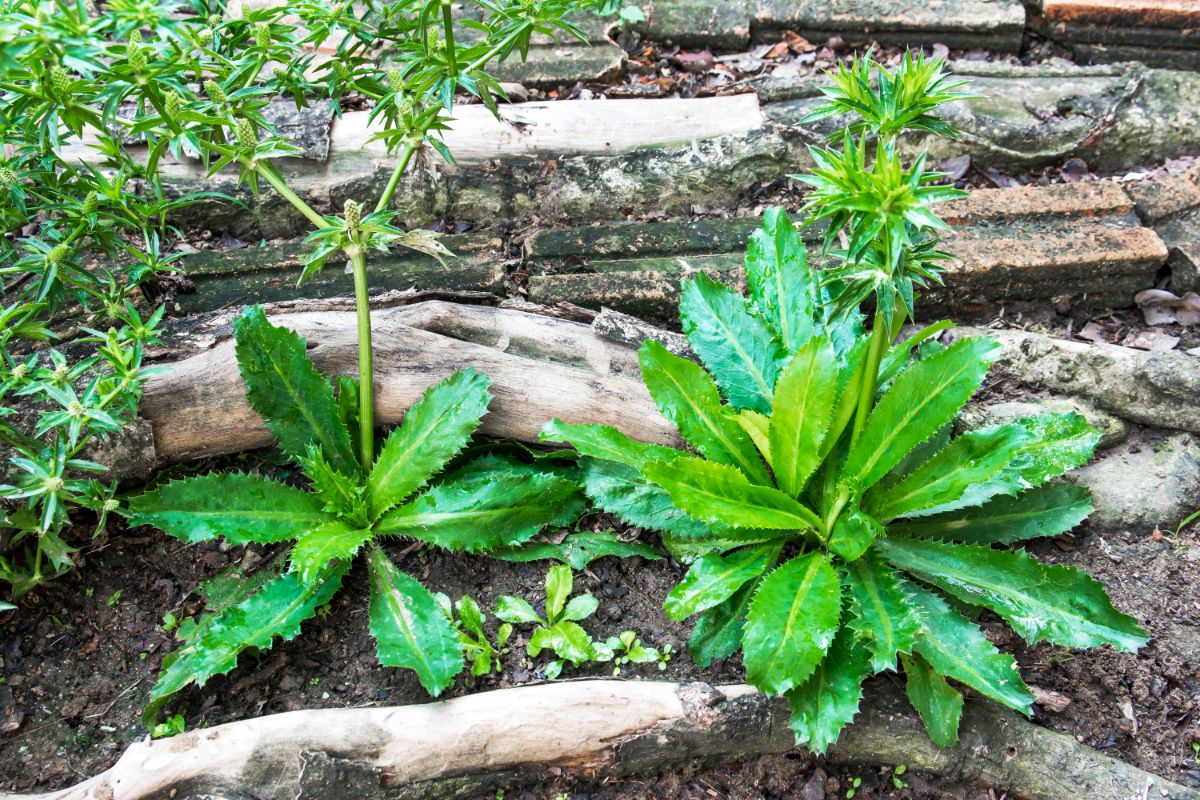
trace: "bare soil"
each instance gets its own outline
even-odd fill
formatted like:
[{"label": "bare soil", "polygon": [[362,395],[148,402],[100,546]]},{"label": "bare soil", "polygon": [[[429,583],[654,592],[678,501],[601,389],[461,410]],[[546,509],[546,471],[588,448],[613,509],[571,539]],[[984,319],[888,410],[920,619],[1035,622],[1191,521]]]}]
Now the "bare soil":
[{"label": "bare soil", "polygon": [[[150,529],[122,530],[117,523],[103,539],[85,543],[78,570],[22,599],[20,610],[0,617],[4,685],[0,687],[0,720],[20,727],[0,741],[0,790],[44,790],[72,784],[111,765],[130,742],[147,735],[138,718],[162,658],[173,646],[172,635],[163,629],[163,616],[196,615],[202,606],[193,591],[198,582],[236,563],[252,567],[272,554],[252,549],[184,545]],[[1043,559],[1084,567],[1106,585],[1118,607],[1140,618],[1155,638],[1139,655],[1025,646],[999,621],[984,620],[988,636],[1017,655],[1026,682],[1071,701],[1059,714],[1038,706],[1035,721],[1073,735],[1088,745],[1182,783],[1200,786],[1200,769],[1191,745],[1200,739],[1200,549],[1198,532],[1084,530],[1033,546]],[[301,708],[403,704],[429,701],[411,673],[377,666],[366,620],[367,584],[356,569],[326,613],[306,624],[300,637],[266,652],[244,656],[235,672],[181,693],[166,713],[184,713],[189,729]],[[801,753],[707,768],[702,765],[648,779],[609,780],[599,786],[550,771],[538,785],[507,787],[505,800],[568,797],[576,800],[816,798],[843,797],[855,778],[857,798],[993,798],[986,787],[945,786],[915,773],[894,776],[892,768],[848,772]],[[652,646],[672,645],[678,654],[663,673],[646,664],[631,671],[632,678],[738,682],[742,676],[737,660],[700,671],[686,655],[687,626],[669,621],[662,612],[663,597],[684,571],[675,562],[609,558],[594,563],[576,578],[576,588],[601,598],[601,610],[584,624],[594,636],[606,637],[632,627]],[[514,564],[429,550],[400,556],[400,566],[454,598],[468,592],[489,609],[500,594],[516,594],[539,605],[546,563]],[[543,662],[529,663],[518,635],[498,674],[471,680],[462,675],[447,696],[540,681]],[[608,666],[566,672],[564,678],[607,674]],[[612,521],[600,516],[588,523],[606,528]],[[394,556],[406,552],[402,543],[392,547]],[[874,680],[899,680],[889,673]]]}]

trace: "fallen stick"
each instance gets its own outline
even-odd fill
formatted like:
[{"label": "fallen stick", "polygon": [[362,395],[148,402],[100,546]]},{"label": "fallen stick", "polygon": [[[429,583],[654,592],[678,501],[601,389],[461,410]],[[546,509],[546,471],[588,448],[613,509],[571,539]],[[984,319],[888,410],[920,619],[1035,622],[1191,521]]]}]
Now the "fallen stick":
[{"label": "fallen stick", "polygon": [[[4,796],[9,800],[142,800],[172,797],[341,800],[458,798],[549,777],[552,766],[586,778],[655,773],[696,760],[710,764],[750,756],[787,752],[793,748],[786,700],[770,700],[750,687],[646,681],[585,680],[497,690],[430,704],[381,708],[304,710],[256,718],[131,745],[112,768],[76,786],[45,794]],[[1199,793],[1088,749],[1067,735],[1046,730],[986,701],[968,701],[957,746],[940,751],[925,736],[920,722],[891,681],[879,680],[872,683],[863,711],[827,757],[832,763],[898,765],[935,774],[948,784],[972,783],[996,788],[1028,800],[1142,800],[1200,800]]]},{"label": "fallen stick", "polygon": [[[472,367],[491,378],[493,400],[480,432],[535,443],[543,423],[554,416],[569,422],[610,424],[643,441],[677,445],[678,433],[658,412],[640,379],[634,349],[598,336],[587,325],[510,310],[436,302],[373,311],[376,417],[383,424],[399,422],[405,410],[429,387],[459,369]],[[173,345],[174,351],[195,353],[165,366],[146,385],[140,413],[153,426],[154,456],[164,463],[243,451],[271,444],[272,437],[248,403],[230,337],[230,316],[213,316]],[[299,312],[273,315],[271,319],[296,331],[308,341],[310,358],[329,375],[357,374],[357,339],[353,312]]]}]

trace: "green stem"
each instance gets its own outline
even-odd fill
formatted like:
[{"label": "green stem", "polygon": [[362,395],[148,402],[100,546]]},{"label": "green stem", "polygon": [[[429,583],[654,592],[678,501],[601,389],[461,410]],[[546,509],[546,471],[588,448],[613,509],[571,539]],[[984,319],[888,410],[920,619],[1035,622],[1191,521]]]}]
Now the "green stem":
[{"label": "green stem", "polygon": [[522,26],[507,36],[500,42],[485,53],[479,58],[469,64],[462,72],[468,75],[483,66],[500,52],[504,48],[526,31],[530,24],[526,20]]},{"label": "green stem", "polygon": [[324,228],[328,226],[328,222],[293,191],[287,185],[272,165],[255,161],[244,157],[239,160],[244,165],[258,173],[270,185],[318,228]]},{"label": "green stem", "polygon": [[872,338],[864,365],[858,400],[851,437],[851,443],[855,442],[865,426],[867,418],[871,410],[877,388],[879,368],[889,343],[890,335],[890,320],[884,319],[878,313],[873,324]]},{"label": "green stem", "polygon": [[413,154],[418,146],[415,142],[405,146],[383,193],[379,199],[375,208],[376,213],[382,211],[387,208],[396,189],[401,176],[405,172]]},{"label": "green stem", "polygon": [[359,403],[360,457],[364,470],[370,471],[374,458],[374,403],[372,351],[370,309],[365,257],[360,248],[356,245],[347,248],[347,254],[350,258],[353,273],[356,305],[359,358]]},{"label": "green stem", "polygon": [[446,55],[449,77],[454,80],[458,74],[452,12],[450,0],[442,0],[441,4],[446,47]]}]

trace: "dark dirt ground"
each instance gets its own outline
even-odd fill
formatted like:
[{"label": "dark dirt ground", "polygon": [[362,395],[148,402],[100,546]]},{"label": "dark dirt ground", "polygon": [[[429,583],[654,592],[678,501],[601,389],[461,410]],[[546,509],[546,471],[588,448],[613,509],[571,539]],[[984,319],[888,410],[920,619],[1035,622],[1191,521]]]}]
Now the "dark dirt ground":
[{"label": "dark dirt ground", "polygon": [[[201,603],[190,593],[199,581],[238,561],[249,566],[261,560],[259,552],[213,545],[187,546],[146,528],[124,531],[114,526],[106,538],[85,544],[78,569],[24,598],[18,611],[0,617],[4,683],[0,690],[5,722],[20,720],[20,730],[0,741],[0,789],[24,791],[68,786],[111,765],[129,742],[147,735],[138,718],[163,655],[174,646],[161,621],[169,611],[179,618],[199,612]],[[1156,639],[1138,655],[1025,646],[998,621],[984,626],[998,644],[1016,653],[1026,682],[1071,700],[1060,714],[1038,707],[1037,721],[1109,754],[1185,784],[1200,785],[1200,767],[1191,746],[1200,736],[1200,532],[1089,531],[1085,528],[1074,535],[1036,544],[1031,550],[1046,560],[1085,567],[1106,585],[1118,607],[1141,618]],[[293,709],[411,703],[429,700],[411,673],[377,666],[366,625],[366,583],[353,571],[327,613],[307,623],[301,636],[261,654],[244,656],[235,672],[181,693],[168,710],[185,714],[189,729]],[[845,771],[804,754],[758,758],[724,767],[675,771],[652,779],[622,779],[595,785],[552,773],[536,786],[507,788],[505,800],[568,797],[577,800],[720,798],[735,799],[844,797],[850,778],[861,779],[856,798],[990,799],[987,788],[947,787],[909,772],[900,779],[908,787],[895,789],[890,769]],[[653,646],[671,644],[678,653],[664,673],[646,664],[633,670],[632,678],[738,682],[742,676],[736,660],[701,672],[686,655],[687,626],[668,621],[661,610],[662,598],[683,572],[673,561],[598,560],[576,578],[576,589],[599,596],[602,607],[584,626],[602,638],[633,627]],[[510,564],[483,558],[432,552],[403,556],[400,565],[453,598],[469,592],[489,609],[500,594],[518,594],[539,605],[546,563]],[[458,680],[447,696],[539,681],[538,667],[524,659],[522,639],[517,638],[500,675]],[[566,672],[566,676],[608,674],[605,666]]]}]

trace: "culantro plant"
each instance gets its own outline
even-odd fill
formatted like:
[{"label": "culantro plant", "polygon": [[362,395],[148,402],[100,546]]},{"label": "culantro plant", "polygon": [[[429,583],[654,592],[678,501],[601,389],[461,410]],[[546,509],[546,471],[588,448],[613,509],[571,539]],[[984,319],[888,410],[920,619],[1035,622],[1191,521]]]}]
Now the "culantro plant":
[{"label": "culantro plant", "polygon": [[[947,226],[933,213],[932,202],[963,194],[940,183],[942,176],[925,170],[923,157],[906,167],[895,137],[904,129],[954,134],[932,111],[960,95],[939,61],[906,57],[892,73],[867,58],[837,71],[815,118],[854,113],[859,120],[813,154],[817,170],[799,178],[812,188],[805,224],[826,223],[824,252],[835,265],[820,271],[809,267],[800,235],[782,209],[768,211],[745,256],[748,299],[702,275],[682,286],[681,321],[699,365],[650,340],[639,350],[644,381],[663,415],[676,424],[693,452],[632,441],[611,427],[550,422],[543,438],[571,444],[583,457],[586,491],[597,506],[633,524],[660,530],[666,543],[691,568],[666,599],[666,614],[678,621],[698,614],[689,649],[701,665],[742,652],[748,681],[771,695],[787,695],[797,741],[822,753],[857,712],[863,681],[871,674],[903,666],[910,698],[936,744],[955,742],[963,699],[953,680],[1028,715],[1033,699],[1012,658],[995,649],[972,619],[982,609],[1000,615],[1027,641],[1136,650],[1147,638],[1134,620],[1114,609],[1100,584],[1078,570],[1045,564],[1009,544],[1069,531],[1091,512],[1088,491],[1053,479],[1090,458],[1099,436],[1079,415],[1048,414],[951,436],[956,414],[981,384],[1000,347],[985,337],[942,345],[933,336],[949,324],[937,323],[898,343],[920,288],[940,275],[936,233]],[[869,299],[875,310],[868,330],[858,306]]]}]

